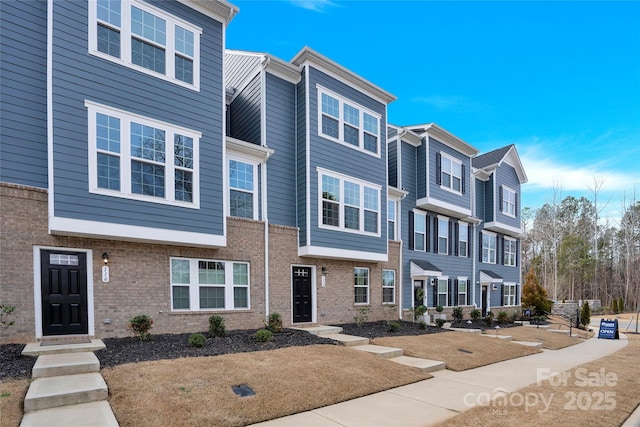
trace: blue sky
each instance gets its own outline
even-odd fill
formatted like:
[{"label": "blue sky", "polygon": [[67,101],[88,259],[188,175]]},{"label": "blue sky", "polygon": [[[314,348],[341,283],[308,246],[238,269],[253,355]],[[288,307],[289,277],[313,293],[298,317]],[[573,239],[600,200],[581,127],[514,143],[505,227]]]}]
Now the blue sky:
[{"label": "blue sky", "polygon": [[530,182],[523,187],[523,206],[535,208],[553,200],[555,188],[559,200],[569,195],[593,197],[588,187],[594,187],[594,178],[603,183],[599,200],[607,203],[605,214],[616,218],[622,209],[623,199],[640,198],[640,2],[476,1],[362,1],[316,0],[232,1],[241,10],[228,27],[227,47],[231,49],[266,52],[288,61],[304,46],[308,46],[398,97],[388,108],[389,123],[404,125],[434,122],[483,152],[515,143]]}]

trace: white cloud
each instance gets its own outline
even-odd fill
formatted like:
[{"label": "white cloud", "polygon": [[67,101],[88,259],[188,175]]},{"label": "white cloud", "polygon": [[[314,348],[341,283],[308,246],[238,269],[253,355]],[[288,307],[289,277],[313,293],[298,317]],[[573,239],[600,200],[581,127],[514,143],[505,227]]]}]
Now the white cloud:
[{"label": "white cloud", "polygon": [[290,0],[290,2],[296,6],[309,10],[317,12],[324,12],[326,8],[338,5],[330,0]]}]

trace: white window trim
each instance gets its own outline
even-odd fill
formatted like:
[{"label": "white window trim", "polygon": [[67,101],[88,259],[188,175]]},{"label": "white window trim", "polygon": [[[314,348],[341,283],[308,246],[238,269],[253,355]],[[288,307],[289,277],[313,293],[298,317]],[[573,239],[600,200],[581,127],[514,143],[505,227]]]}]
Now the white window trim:
[{"label": "white window trim", "polygon": [[[398,201],[395,199],[387,196],[387,224],[393,223],[393,240],[398,240],[397,226],[398,208]],[[389,215],[389,204],[393,202],[393,212],[394,216],[392,220]],[[390,240],[389,235],[387,235],[387,239]],[[388,226],[387,228],[387,234],[388,232]]]},{"label": "white window trim", "polygon": [[[414,250],[421,252],[426,252],[426,244],[428,236],[427,237],[426,222],[427,214],[421,211],[414,211],[414,231],[413,229],[414,237]],[[423,249],[416,249],[416,234],[423,234]],[[415,225],[419,216],[423,224],[425,225],[425,229],[424,233],[416,231]]]},{"label": "white window trim", "polygon": [[[354,267],[354,280],[355,278],[355,269],[359,269],[366,270],[367,272],[367,284],[366,286],[360,285],[356,285],[354,281],[354,305],[359,306],[370,305],[370,289],[371,273],[369,268],[363,267],[356,267],[358,266]],[[366,288],[366,302],[360,303],[356,303],[355,300],[355,289],[358,288]]]},{"label": "white window trim", "polygon": [[[227,186],[229,193],[228,199],[229,201],[226,211],[227,216],[231,216],[230,211],[230,192],[234,190],[247,193],[251,193],[253,197],[253,211],[251,219],[258,220],[259,209],[258,202],[258,163],[254,160],[248,157],[239,156],[234,154],[227,154]],[[253,188],[250,192],[246,190],[232,188],[230,182],[230,167],[229,162],[233,160],[251,165],[253,169]]]},{"label": "white window trim", "polygon": [[[88,16],[88,49],[89,53],[96,56],[190,89],[200,92],[200,39],[203,29],[166,12],[152,5],[136,0],[121,1],[120,50],[120,58],[109,55],[98,50],[97,31],[98,20],[97,15],[97,1],[89,1]],[[152,14],[165,20],[167,24],[166,31],[165,62],[166,74],[159,73],[133,63],[131,59],[131,6]],[[180,26],[194,34],[193,78],[193,85],[175,78],[175,25]]]},{"label": "white window trim", "polygon": [[[443,255],[449,255],[449,228],[450,226],[448,217],[438,215],[437,219],[438,221],[438,237],[437,235],[438,243],[438,254]],[[445,221],[447,225],[446,230],[446,236],[440,236],[441,230],[441,225],[440,221]],[[444,250],[441,248],[440,241],[441,237],[446,239],[446,244]]]},{"label": "white window trim", "polygon": [[[391,305],[395,304],[395,296],[396,290],[395,292],[396,285],[395,287],[396,281],[396,271],[391,269],[383,269],[383,278],[384,278],[384,274],[387,270],[393,273],[393,286],[385,286],[384,284],[384,280],[383,280],[382,284],[383,294],[383,305]],[[384,299],[384,289],[391,289],[393,290],[392,295],[392,301],[390,302],[385,302]]]},{"label": "white window trim", "polygon": [[[317,91],[317,110],[318,115],[317,128],[317,134],[321,137],[375,157],[380,158],[381,137],[382,119],[381,115],[370,110],[357,103],[346,98],[320,85],[316,85]],[[333,136],[327,135],[322,132],[322,93],[339,100],[339,118],[331,117],[338,121],[338,138],[334,138]],[[344,124],[347,123],[344,119],[344,105],[345,103],[359,110],[359,145],[357,146],[349,143],[344,140]],[[370,132],[364,130],[364,113],[374,117],[378,120],[378,133],[374,135]],[[376,136],[377,140],[376,152],[375,153],[364,148],[364,132]]]},{"label": "white window trim", "polygon": [[507,250],[507,246],[506,243],[503,248],[504,254],[503,254],[505,261],[505,266],[515,267],[517,264],[516,257],[517,259],[517,240],[512,238],[508,237],[505,236],[505,243],[508,241],[508,242],[512,242],[513,246],[513,252],[508,252],[513,255],[513,263],[507,263],[508,258],[506,248]]},{"label": "white window trim", "polygon": [[[381,186],[365,181],[321,168],[317,168],[318,174],[318,228],[330,230],[337,230],[350,233],[380,237],[381,235],[382,202],[381,191]],[[340,201],[336,202],[339,206],[339,226],[323,225],[323,217],[322,206],[323,202],[322,191],[322,176],[328,176],[340,180]],[[348,181],[360,185],[359,225],[359,230],[351,229],[345,227],[344,214],[345,203],[344,198],[344,181]],[[377,232],[375,233],[364,231],[365,226],[364,222],[365,218],[364,214],[365,210],[373,212],[371,209],[365,209],[364,198],[364,186],[377,191],[378,197],[377,224]]]},{"label": "white window trim", "polygon": [[[448,299],[449,287],[448,278],[444,278],[440,277],[442,278],[438,278],[436,285],[438,287],[437,290],[437,300],[434,302],[436,307],[439,305],[440,295],[445,295],[445,304],[441,305],[444,307],[448,307],[449,297]],[[445,285],[445,292],[440,292],[440,284],[442,281]]]},{"label": "white window trim", "polygon": [[[170,257],[170,278],[169,295],[171,303],[171,312],[218,312],[245,311],[251,309],[251,267],[250,263],[242,261],[217,260],[194,258]],[[225,285],[200,285],[198,278],[198,261],[213,262],[217,262],[225,264]],[[247,307],[234,308],[234,287],[236,287],[233,282],[233,264],[242,264],[247,265],[248,283],[246,286],[247,290]],[[225,308],[200,308],[199,290],[201,286],[204,287],[225,287]],[[189,260],[190,284],[172,283],[172,259],[181,260]],[[173,304],[173,286],[189,288],[189,298],[190,308],[186,309],[174,309]]]},{"label": "white window trim", "polygon": [[440,153],[441,157],[440,164],[440,188],[455,194],[460,195],[462,194],[462,190],[463,182],[462,176],[456,177],[460,179],[460,190],[455,190],[453,187],[453,180],[454,176],[452,170],[451,177],[451,181],[450,179],[451,186],[447,186],[443,184],[442,174],[443,174],[442,160],[446,158],[452,162],[452,163],[456,163],[460,165],[461,175],[462,173],[462,161],[446,153],[441,151]]},{"label": "white window trim", "polygon": [[[460,221],[458,221],[459,226],[458,239],[457,246],[458,244],[458,256],[461,257],[468,257],[469,251],[469,230],[470,224],[466,222]],[[464,241],[466,244],[466,253],[462,254],[460,250],[460,243]],[[460,226],[462,226],[463,225],[467,227],[466,233],[464,233],[460,232]]]},{"label": "white window trim", "polygon": [[[505,282],[504,284],[503,282],[504,290],[504,295],[503,300],[502,302],[503,306],[515,306],[516,304],[517,299],[516,290],[516,286],[517,286],[515,282]],[[512,289],[513,294],[507,295],[506,289]],[[505,304],[505,298],[507,298],[508,299],[507,304]]]},{"label": "white window trim", "polygon": [[[501,186],[502,196],[502,205],[500,208],[502,213],[507,216],[514,218],[516,218],[516,214],[517,192],[513,189],[504,185]],[[506,193],[512,193],[514,198],[514,203],[507,202]],[[509,209],[505,210],[505,202],[507,205],[507,207],[512,206],[513,208],[513,213],[509,212]]]},{"label": "white window trim", "polygon": [[[498,234],[490,232],[484,231],[482,233],[482,240],[483,238],[482,246],[483,252],[482,263],[489,264],[496,264],[497,256],[497,235]],[[491,258],[490,255],[491,252],[488,252],[488,260],[485,261],[484,254],[485,245],[484,244],[484,240],[485,236],[487,237],[491,237],[495,239],[496,247],[492,249],[488,248],[486,248],[490,251],[493,251],[494,256],[493,257],[493,261],[490,261]]]},{"label": "white window trim", "polygon": [[[199,148],[201,133],[171,124],[85,100],[85,106],[88,111],[88,140],[89,192],[91,193],[142,201],[198,209],[200,208],[199,153]],[[132,193],[131,188],[131,162],[130,125],[131,121],[166,131],[165,145],[165,197],[163,198]],[[97,168],[96,113],[108,115],[120,119],[120,174],[120,190],[111,190],[98,187]],[[176,167],[174,163],[173,135],[176,133],[193,139],[193,202],[175,200],[175,183],[174,179]]]},{"label": "white window trim", "polygon": [[[458,306],[462,305],[466,305],[467,297],[469,291],[469,287],[468,282],[467,284],[468,278],[466,277],[458,277],[457,279],[456,286],[456,290],[458,301]],[[460,282],[464,283],[465,287],[465,292],[463,293],[462,294],[459,290]],[[465,295],[464,304],[460,304],[460,295]]]}]

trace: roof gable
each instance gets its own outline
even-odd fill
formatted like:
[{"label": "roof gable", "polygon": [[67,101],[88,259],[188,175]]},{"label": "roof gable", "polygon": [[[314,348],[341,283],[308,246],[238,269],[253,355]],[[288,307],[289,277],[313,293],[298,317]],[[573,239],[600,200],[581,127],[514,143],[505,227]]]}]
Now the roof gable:
[{"label": "roof gable", "polygon": [[525,184],[528,180],[514,143],[509,145],[478,156],[477,156],[472,159],[472,165],[474,168],[489,172],[500,166],[504,162],[512,166],[515,170],[521,184]]}]

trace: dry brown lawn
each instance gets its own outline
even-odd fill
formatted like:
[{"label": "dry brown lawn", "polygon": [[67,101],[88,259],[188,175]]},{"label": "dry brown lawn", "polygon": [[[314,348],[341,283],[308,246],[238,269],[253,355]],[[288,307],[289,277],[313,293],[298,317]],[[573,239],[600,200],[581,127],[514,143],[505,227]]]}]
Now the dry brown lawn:
[{"label": "dry brown lawn", "polygon": [[[429,374],[361,352],[338,346],[315,345],[311,346],[198,358],[188,358],[123,365],[101,371],[110,391],[110,402],[120,426],[239,426],[258,422],[316,408],[430,378]],[[256,396],[240,398],[233,393],[231,386],[247,384],[256,392]]]},{"label": "dry brown lawn", "polygon": [[[497,338],[482,336],[478,333],[460,332],[452,332],[414,336],[387,337],[374,339],[373,343],[379,345],[402,348],[407,356],[442,361],[446,363],[446,368],[455,371],[461,371],[540,352],[537,350]],[[495,332],[488,332],[487,335],[495,335]]]},{"label": "dry brown lawn", "polygon": [[19,426],[22,418],[22,404],[30,383],[30,379],[15,379],[0,382],[0,426],[6,427]]},{"label": "dry brown lawn", "polygon": [[[640,403],[640,366],[637,355],[640,350],[640,335],[627,334],[629,345],[621,350],[607,357],[580,366],[563,373],[566,377],[566,382],[561,380],[561,375],[553,376],[553,380],[546,380],[511,393],[499,401],[506,402],[506,406],[498,406],[497,402],[486,406],[478,406],[438,425],[440,427],[451,427],[475,425],[486,427],[502,427],[506,425],[521,426],[559,425],[592,427],[619,426]],[[542,403],[543,397],[548,405]]]},{"label": "dry brown lawn", "polygon": [[[580,343],[586,338],[592,337],[594,333],[573,328],[574,334],[579,333],[583,338],[568,335],[563,333],[551,332],[549,330],[523,326],[519,326],[498,331],[498,335],[504,335],[511,336],[513,341],[519,341],[540,342],[545,349],[555,350],[559,349]],[[566,328],[560,328],[563,330],[569,330]]]}]

